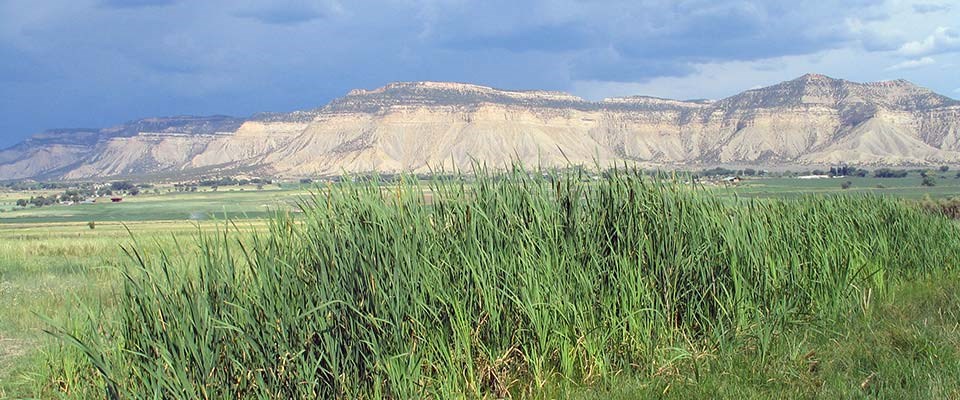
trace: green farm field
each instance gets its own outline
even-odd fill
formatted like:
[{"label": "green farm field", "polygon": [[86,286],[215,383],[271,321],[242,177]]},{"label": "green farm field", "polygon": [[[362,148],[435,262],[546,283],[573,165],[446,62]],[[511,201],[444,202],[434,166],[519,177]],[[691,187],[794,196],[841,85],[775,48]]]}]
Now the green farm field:
[{"label": "green farm field", "polygon": [[[855,194],[867,194],[917,200],[927,197],[938,199],[960,196],[960,180],[952,173],[943,178],[935,178],[936,185],[932,187],[922,185],[923,179],[917,175],[913,175],[903,178],[844,177],[816,179],[778,178],[748,178],[731,190],[740,196],[776,198],[795,197],[810,194],[834,194],[838,193]],[[842,189],[841,185],[848,180],[851,184],[848,189]]]},{"label": "green farm field", "polygon": [[[373,398],[385,397],[680,398],[955,398],[960,395],[960,275],[956,267],[960,238],[956,223],[913,209],[912,200],[960,196],[960,179],[938,179],[935,187],[921,186],[921,178],[748,179],[737,186],[690,191],[627,175],[607,182],[550,184],[513,177],[465,185],[477,198],[456,191],[457,184],[435,188],[389,186],[390,197],[364,184],[344,185],[314,198],[309,187],[142,194],[120,202],[18,209],[11,207],[22,193],[0,192],[0,398],[138,398],[257,397],[261,398],[318,397]],[[351,265],[326,281],[296,281],[304,272],[283,266]],[[346,346],[337,351],[321,348],[298,354],[305,342]],[[253,307],[270,316],[269,322],[242,311]],[[205,332],[211,342],[203,344],[186,332]],[[579,220],[563,237],[552,229]],[[134,356],[149,347],[157,363]],[[630,266],[643,265],[645,273],[635,276]],[[263,353],[265,343],[287,343]],[[289,214],[304,199],[306,211]],[[617,231],[623,245],[607,241]],[[444,230],[469,222],[471,229]],[[223,310],[215,301],[239,305]],[[205,345],[232,342],[230,349]],[[241,385],[229,379],[255,377]],[[296,383],[308,375],[314,384]],[[584,195],[587,203],[569,202]]]},{"label": "green farm field", "polygon": [[[270,185],[267,189],[257,190],[254,186],[226,188],[215,191],[146,193],[135,196],[126,196],[120,204],[99,200],[96,204],[60,205],[35,208],[17,209],[14,206],[17,199],[56,193],[56,191],[0,192],[0,224],[29,224],[83,222],[180,221],[223,219],[265,219],[277,211],[294,210],[297,200],[313,191],[322,190],[319,186],[293,184],[283,190]],[[814,194],[866,194],[911,199],[960,197],[960,181],[951,174],[945,178],[936,178],[936,187],[922,186],[922,178],[916,175],[903,178],[848,177],[821,179],[774,178],[747,178],[736,186],[710,187],[726,195],[766,198],[786,198]],[[841,189],[841,183],[851,181],[850,189]]]},{"label": "green farm field", "polygon": [[0,195],[0,209],[6,208],[5,212],[0,213],[0,224],[12,223],[27,224],[103,221],[113,222],[152,221],[174,221],[224,219],[250,219],[265,218],[277,211],[292,209],[297,199],[308,192],[313,187],[306,186],[292,189],[272,189],[257,190],[253,188],[196,192],[146,193],[135,196],[125,196],[120,203],[112,203],[107,199],[101,199],[93,204],[59,205],[11,210],[17,199],[27,197],[34,194],[22,194],[18,192],[8,192]]}]

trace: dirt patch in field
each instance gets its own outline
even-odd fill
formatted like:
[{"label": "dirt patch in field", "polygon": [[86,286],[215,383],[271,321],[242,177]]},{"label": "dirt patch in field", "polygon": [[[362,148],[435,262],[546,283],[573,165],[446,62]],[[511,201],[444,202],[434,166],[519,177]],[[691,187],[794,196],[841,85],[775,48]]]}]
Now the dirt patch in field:
[{"label": "dirt patch in field", "polygon": [[26,339],[11,338],[0,336],[0,379],[6,376],[15,364],[17,359],[23,356],[29,352],[31,348],[31,341]]}]

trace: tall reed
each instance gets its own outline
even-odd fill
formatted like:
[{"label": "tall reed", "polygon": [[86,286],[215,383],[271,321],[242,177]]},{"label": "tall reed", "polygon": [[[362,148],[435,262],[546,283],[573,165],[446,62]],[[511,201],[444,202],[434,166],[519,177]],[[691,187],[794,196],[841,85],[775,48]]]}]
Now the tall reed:
[{"label": "tall reed", "polygon": [[865,292],[882,293],[890,282],[957,265],[960,248],[960,231],[953,223],[890,199],[865,196],[807,197],[795,200],[730,200],[677,181],[649,178],[636,171],[612,171],[596,182],[578,174],[532,174],[519,169],[498,176],[481,171],[471,178],[445,178],[427,182],[404,180],[395,186],[348,182],[325,187],[301,203],[302,215],[277,215],[267,232],[236,243],[226,235],[201,235],[199,257],[169,254],[145,258],[133,246],[116,312],[101,332],[77,332],[77,343],[98,366],[105,391],[123,397],[207,398],[357,398],[470,397],[532,395],[548,387],[590,384],[621,374],[649,373],[664,350],[695,342],[721,350],[769,328],[833,318],[854,306]]}]

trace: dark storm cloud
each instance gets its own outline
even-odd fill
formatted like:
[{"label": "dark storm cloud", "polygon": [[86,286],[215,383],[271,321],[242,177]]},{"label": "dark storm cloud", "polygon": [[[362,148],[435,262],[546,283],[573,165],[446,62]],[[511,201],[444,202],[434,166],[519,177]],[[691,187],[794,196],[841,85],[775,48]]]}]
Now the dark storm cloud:
[{"label": "dark storm cloud", "polygon": [[[198,1],[149,0],[8,0],[0,4],[0,83],[0,97],[13,105],[0,108],[0,147],[33,132],[56,126],[95,126],[153,115],[220,113],[237,115],[318,107],[353,88],[374,88],[396,80],[446,80],[479,83],[498,87],[564,90],[581,80],[639,82],[663,76],[681,77],[695,72],[699,63],[761,60],[780,56],[810,54],[844,46],[890,50],[904,43],[903,39],[847,29],[848,19],[884,19],[888,13],[874,1],[817,2],[811,1],[720,1],[612,0],[608,1],[416,0],[353,1],[341,0],[220,0]],[[934,47],[952,37],[934,38]],[[915,52],[930,51],[919,43]]]},{"label": "dark storm cloud", "polygon": [[0,44],[0,60],[4,60],[0,65],[0,82],[12,84],[26,84],[50,80],[54,78],[59,74],[56,68],[38,59],[33,55],[26,51]]},{"label": "dark storm cloud", "polygon": [[571,69],[572,75],[583,80],[613,81],[630,82],[643,81],[652,77],[676,77],[688,75],[696,71],[691,64],[682,62],[664,61],[649,59],[629,59],[625,60],[605,58],[581,58],[574,62]]},{"label": "dark storm cloud", "polygon": [[[503,24],[501,16],[484,14],[483,10],[473,10],[469,18],[451,18],[439,24],[435,34],[451,38],[441,42],[444,46],[461,51],[496,48],[518,51],[561,51],[570,53],[571,78],[578,79],[637,81],[664,76],[681,76],[693,72],[691,65],[704,62],[747,61],[781,56],[807,54],[846,45],[855,38],[844,23],[855,10],[860,18],[883,19],[886,15],[874,8],[879,1],[864,0],[826,6],[820,2],[775,1],[757,2],[725,1],[569,2],[566,10],[558,10],[547,2],[530,2],[512,6],[515,15],[547,15],[542,22],[536,20]],[[894,48],[900,43],[881,43],[879,38],[870,38],[868,46]],[[595,55],[603,52],[616,54],[615,64]]]},{"label": "dark storm cloud", "polygon": [[806,25],[804,21],[788,17],[788,10],[773,4],[757,5],[734,4],[725,6],[714,6],[707,8],[678,7],[672,11],[673,19],[654,24],[650,29],[625,32],[615,45],[624,54],[637,57],[668,59],[676,58],[701,61],[748,60],[783,55],[804,54],[835,46],[847,39],[841,18],[818,14],[817,18],[829,18],[830,22],[819,26]]},{"label": "dark storm cloud", "polygon": [[492,49],[503,49],[516,52],[531,51],[545,51],[549,52],[578,50],[588,48],[597,44],[603,40],[594,32],[588,31],[585,27],[577,24],[565,24],[547,25],[531,27],[518,27],[514,30],[507,32],[476,35],[450,38],[445,41],[444,45],[450,48],[461,50]]}]

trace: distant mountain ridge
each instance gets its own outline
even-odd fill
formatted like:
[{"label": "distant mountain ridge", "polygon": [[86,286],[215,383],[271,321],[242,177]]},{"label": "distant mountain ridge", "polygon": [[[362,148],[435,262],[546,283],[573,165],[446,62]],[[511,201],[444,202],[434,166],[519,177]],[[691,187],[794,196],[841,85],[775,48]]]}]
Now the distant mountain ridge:
[{"label": "distant mountain ridge", "polygon": [[396,82],[374,90],[356,89],[318,109],[281,113],[262,113],[246,119],[226,116],[147,118],[104,129],[63,129],[46,131],[0,152],[0,179],[87,179],[134,176],[151,177],[244,173],[280,176],[332,175],[348,172],[422,172],[438,166],[466,168],[475,160],[499,167],[516,160],[532,165],[565,166],[570,162],[586,164],[624,162],[667,167],[728,164],[773,165],[822,165],[840,163],[869,166],[960,164],[960,102],[903,80],[860,83],[810,73],[794,80],[744,92],[719,100],[676,100],[637,96],[588,101],[563,92],[502,90],[473,84],[440,82]]}]

